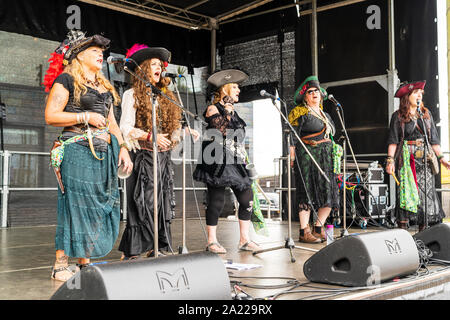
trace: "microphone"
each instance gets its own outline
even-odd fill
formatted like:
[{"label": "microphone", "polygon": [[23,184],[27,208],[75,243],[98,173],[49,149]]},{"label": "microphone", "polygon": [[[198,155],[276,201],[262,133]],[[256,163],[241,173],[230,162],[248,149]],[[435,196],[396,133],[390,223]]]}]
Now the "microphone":
[{"label": "microphone", "polygon": [[419,99],[418,98],[416,102],[417,104],[417,111],[421,117],[422,115],[423,117],[422,111],[420,105],[421,107],[421,100]]},{"label": "microphone", "polygon": [[280,100],[280,99],[273,95],[269,93],[264,90],[261,90],[260,93],[261,96],[270,98],[274,100]]},{"label": "microphone", "polygon": [[336,100],[332,94],[329,94],[328,97],[329,100],[333,102],[336,106],[341,107],[342,107],[340,103]]},{"label": "microphone", "polygon": [[161,73],[161,77],[179,78],[184,77],[184,75],[180,74],[169,73],[169,72],[164,71]]},{"label": "microphone", "polygon": [[111,56],[110,55],[107,59],[107,63],[109,64],[124,63],[129,61],[129,59],[127,58],[123,58]]}]

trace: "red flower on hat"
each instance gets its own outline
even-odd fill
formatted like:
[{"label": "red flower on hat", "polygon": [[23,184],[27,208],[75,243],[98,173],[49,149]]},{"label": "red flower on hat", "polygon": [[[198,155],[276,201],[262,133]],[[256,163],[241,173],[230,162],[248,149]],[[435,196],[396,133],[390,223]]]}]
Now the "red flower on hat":
[{"label": "red flower on hat", "polygon": [[303,95],[305,91],[309,88],[308,84],[305,84],[302,89],[301,88],[300,94]]}]

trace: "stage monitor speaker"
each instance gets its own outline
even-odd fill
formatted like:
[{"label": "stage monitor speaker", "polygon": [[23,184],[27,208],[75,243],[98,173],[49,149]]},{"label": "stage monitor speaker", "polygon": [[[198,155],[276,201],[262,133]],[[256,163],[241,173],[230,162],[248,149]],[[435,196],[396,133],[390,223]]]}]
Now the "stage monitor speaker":
[{"label": "stage monitor speaker", "polygon": [[361,287],[375,285],[398,276],[404,276],[416,272],[420,265],[418,250],[415,242],[413,238],[406,230],[398,229],[391,230],[352,235],[341,238],[328,245],[316,253],[309,259],[305,262],[303,270],[307,279],[313,282],[332,284],[355,287]]},{"label": "stage monitor speaker", "polygon": [[432,257],[437,259],[450,261],[450,224],[446,223],[440,223],[424,230],[414,235],[414,239],[415,238],[422,241],[433,253]]},{"label": "stage monitor speaker", "polygon": [[84,268],[60,287],[50,299],[54,300],[231,300],[231,294],[230,281],[223,261],[218,255],[210,252],[202,252],[179,255],[166,256],[152,259],[152,258],[93,265]]}]

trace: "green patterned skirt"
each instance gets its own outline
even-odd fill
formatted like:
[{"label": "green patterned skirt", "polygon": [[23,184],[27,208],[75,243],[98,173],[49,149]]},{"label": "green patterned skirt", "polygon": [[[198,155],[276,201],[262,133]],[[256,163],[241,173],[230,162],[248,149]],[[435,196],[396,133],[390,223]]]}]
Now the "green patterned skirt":
[{"label": "green patterned skirt", "polygon": [[306,147],[329,179],[330,183],[326,181],[302,146],[296,144],[296,160],[294,163],[294,167],[296,194],[296,207],[300,210],[306,210],[311,209],[311,205],[316,210],[325,207],[330,207],[334,209],[339,209],[339,192],[333,168],[333,160],[332,151],[333,147],[331,142],[325,142],[314,146],[306,145]]},{"label": "green patterned skirt", "polygon": [[64,157],[60,167],[65,194],[58,190],[57,223],[55,242],[56,250],[64,250],[67,256],[81,258],[99,258],[108,254],[112,249],[119,233],[120,211],[120,198],[118,186],[117,169],[119,147],[116,138],[111,134],[111,142],[106,152],[97,152],[98,157],[105,158],[101,161],[94,158],[89,148],[76,143],[66,145]]}]

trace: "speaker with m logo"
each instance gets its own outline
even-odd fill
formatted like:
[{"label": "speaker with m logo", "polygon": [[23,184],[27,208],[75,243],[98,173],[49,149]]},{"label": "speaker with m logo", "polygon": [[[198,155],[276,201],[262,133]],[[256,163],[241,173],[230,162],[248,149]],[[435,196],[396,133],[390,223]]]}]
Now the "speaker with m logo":
[{"label": "speaker with m logo", "polygon": [[420,262],[417,246],[413,238],[406,230],[399,229],[387,230],[389,231],[373,232],[347,236],[337,240],[320,250],[305,262],[303,270],[307,279],[313,282],[361,287],[371,285],[375,285],[387,280],[397,277],[413,274],[419,268]]},{"label": "speaker with m logo", "polygon": [[143,259],[94,265],[84,268],[60,287],[50,299],[54,300],[194,300],[231,300],[231,289],[228,274],[221,258],[216,254],[208,252],[202,252],[179,255],[166,256],[154,259]]}]

